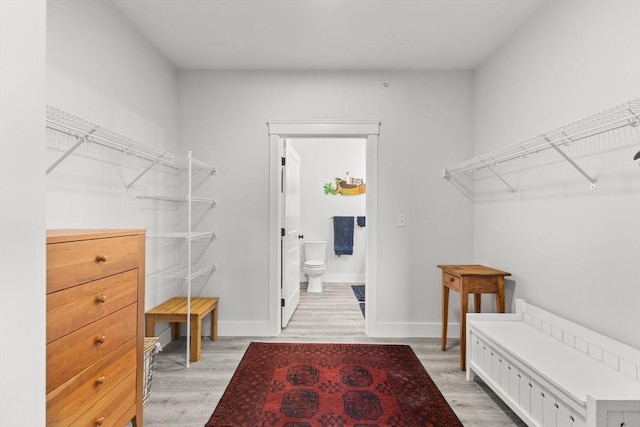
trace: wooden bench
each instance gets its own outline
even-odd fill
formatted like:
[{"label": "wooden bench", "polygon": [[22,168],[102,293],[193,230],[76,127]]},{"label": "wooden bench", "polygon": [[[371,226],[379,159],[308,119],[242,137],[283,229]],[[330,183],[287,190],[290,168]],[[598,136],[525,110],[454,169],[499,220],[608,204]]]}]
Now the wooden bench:
[{"label": "wooden bench", "polygon": [[467,380],[473,380],[476,374],[530,426],[615,427],[640,426],[640,350],[624,344],[518,299],[515,314],[467,314]]},{"label": "wooden bench", "polygon": [[[201,321],[207,314],[211,313],[211,341],[217,340],[218,297],[191,297],[190,318],[191,326],[190,349],[190,361],[199,361],[201,357]],[[155,326],[157,322],[170,322],[172,330],[172,340],[180,338],[180,322],[188,322],[187,315],[187,297],[174,297],[146,312],[146,335],[150,337],[156,336],[155,331]]]}]

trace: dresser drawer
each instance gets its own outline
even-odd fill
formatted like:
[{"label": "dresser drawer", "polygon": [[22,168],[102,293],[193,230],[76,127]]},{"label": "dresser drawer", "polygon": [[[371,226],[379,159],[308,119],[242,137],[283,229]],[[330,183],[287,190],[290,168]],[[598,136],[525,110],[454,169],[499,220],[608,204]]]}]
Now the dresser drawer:
[{"label": "dresser drawer", "polygon": [[68,425],[85,412],[94,406],[98,401],[109,393],[130,374],[135,372],[137,356],[136,345],[136,339],[132,338],[124,344],[75,377],[47,395],[47,426],[54,426]]},{"label": "dresser drawer", "polygon": [[137,235],[89,240],[84,240],[47,244],[47,293],[53,292],[132,269],[138,268],[139,250],[139,239]]},{"label": "dresser drawer", "polygon": [[116,425],[122,422],[121,417],[136,404],[136,375],[133,373],[129,375],[113,389],[72,423],[67,425],[71,427],[108,427]]},{"label": "dresser drawer", "polygon": [[137,290],[138,270],[131,270],[126,272],[100,279],[87,284],[65,289],[47,295],[47,344],[83,326],[102,318],[135,302],[137,297]]},{"label": "dresser drawer", "polygon": [[122,345],[130,338],[136,336],[137,330],[137,304],[134,303],[122,309],[48,344],[46,350],[47,354],[46,371],[46,392],[49,393],[109,353]]}]

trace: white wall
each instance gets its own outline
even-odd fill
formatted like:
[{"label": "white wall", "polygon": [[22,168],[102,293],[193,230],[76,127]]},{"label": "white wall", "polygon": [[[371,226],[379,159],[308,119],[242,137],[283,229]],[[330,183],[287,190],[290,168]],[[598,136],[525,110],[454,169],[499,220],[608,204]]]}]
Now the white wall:
[{"label": "white wall", "polygon": [[[598,190],[592,191],[587,181],[567,163],[549,154],[523,164],[520,170],[506,176],[520,189],[518,197],[503,197],[504,190],[496,179],[489,197],[474,205],[474,257],[476,262],[495,266],[511,272],[516,296],[634,346],[640,347],[640,185],[638,164],[632,160],[640,137],[638,129],[628,129],[577,143],[567,149],[583,168],[598,178]],[[477,70],[474,76],[474,152],[480,154],[561,126],[640,96],[640,1],[563,1],[550,2]]]},{"label": "white wall", "polygon": [[[177,102],[177,73],[173,66],[115,9],[107,2],[89,1],[50,0],[48,4],[47,71],[47,104],[148,145],[174,153],[178,153]],[[149,234],[174,230],[177,221],[175,206],[136,198],[141,194],[176,194],[177,177],[166,170],[151,170],[127,191],[125,184],[130,183],[146,165],[118,155],[115,151],[87,144],[58,165],[47,177],[47,228],[145,228]],[[147,238],[147,258],[146,309],[150,308],[175,295],[179,289],[175,281],[167,279],[163,271],[175,264],[176,251],[182,251],[175,243]],[[47,162],[52,164],[69,145],[69,139],[48,130]]]},{"label": "white wall", "polygon": [[[468,200],[455,191],[441,176],[441,167],[471,155],[471,73],[463,71],[437,72],[306,72],[180,71],[179,76],[179,118],[182,142],[191,144],[203,158],[218,166],[218,175],[205,191],[215,194],[219,202],[212,224],[217,225],[218,237],[211,250],[211,256],[218,261],[218,270],[211,285],[202,291],[220,297],[220,335],[245,335],[268,334],[268,326],[269,148],[266,121],[271,120],[366,119],[382,121],[379,144],[378,189],[378,318],[373,328],[376,335],[417,336],[440,336],[441,274],[435,264],[471,262],[471,206]],[[407,214],[407,228],[396,228],[397,213]]]},{"label": "white wall", "polygon": [[[324,183],[330,183],[335,188],[335,177],[345,179],[346,171],[354,178],[366,178],[366,139],[338,139],[307,138],[289,140],[300,156],[301,162],[300,195],[301,211],[301,229],[306,241],[327,240],[326,268],[323,278],[324,282],[362,283],[365,279],[365,229],[354,225],[354,242],[353,255],[336,256],[334,251],[333,216],[366,216],[366,194],[353,196],[324,194]],[[301,281],[308,282],[308,278],[301,269]]]},{"label": "white wall", "polygon": [[15,2],[0,1],[0,319],[0,426],[27,427],[45,425],[45,203],[45,175],[44,122],[45,77],[46,1]]}]

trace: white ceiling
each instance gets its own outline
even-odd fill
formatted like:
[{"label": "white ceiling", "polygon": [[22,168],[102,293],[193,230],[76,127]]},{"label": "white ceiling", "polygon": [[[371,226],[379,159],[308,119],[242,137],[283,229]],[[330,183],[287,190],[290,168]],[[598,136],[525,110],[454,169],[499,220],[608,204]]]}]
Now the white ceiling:
[{"label": "white ceiling", "polygon": [[112,0],[113,4],[179,69],[341,69],[474,69],[536,11],[545,0]]}]

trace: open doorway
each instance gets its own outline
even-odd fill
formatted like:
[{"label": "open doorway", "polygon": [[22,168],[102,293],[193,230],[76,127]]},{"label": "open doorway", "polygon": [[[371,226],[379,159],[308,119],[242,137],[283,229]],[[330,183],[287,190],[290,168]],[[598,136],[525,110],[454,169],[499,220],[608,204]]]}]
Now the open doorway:
[{"label": "open doorway", "polygon": [[[366,210],[366,139],[361,137],[345,138],[315,138],[289,138],[285,142],[285,155],[291,148],[298,157],[299,163],[292,161],[293,171],[289,171],[289,159],[285,164],[285,207],[289,206],[289,187],[299,191],[293,194],[294,202],[299,201],[299,222],[290,217],[290,211],[284,211],[287,233],[299,223],[300,263],[294,263],[298,271],[297,282],[302,293],[322,293],[326,291],[326,284],[332,284],[331,290],[337,285],[353,290],[347,302],[351,302],[365,314]],[[283,274],[287,280],[290,260],[283,252]],[[291,186],[290,173],[294,173],[299,165],[299,184]],[[283,313],[282,326],[286,328],[287,316],[291,310],[285,306]],[[283,284],[283,292],[287,301],[287,286]]]},{"label": "open doorway", "polygon": [[311,122],[268,122],[270,139],[270,223],[269,232],[270,236],[269,311],[269,326],[276,336],[281,333],[282,307],[282,292],[281,285],[283,276],[282,243],[282,234],[284,229],[283,218],[284,207],[281,195],[284,183],[283,179],[282,160],[284,153],[284,140],[300,138],[360,138],[366,142],[366,166],[367,182],[365,215],[366,219],[365,236],[365,281],[367,285],[367,300],[365,324],[365,334],[377,320],[376,305],[377,265],[377,163],[378,139],[380,122],[374,121],[340,122],[315,121]]}]

